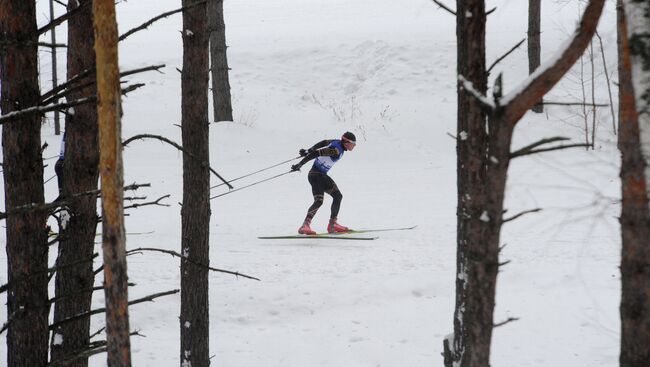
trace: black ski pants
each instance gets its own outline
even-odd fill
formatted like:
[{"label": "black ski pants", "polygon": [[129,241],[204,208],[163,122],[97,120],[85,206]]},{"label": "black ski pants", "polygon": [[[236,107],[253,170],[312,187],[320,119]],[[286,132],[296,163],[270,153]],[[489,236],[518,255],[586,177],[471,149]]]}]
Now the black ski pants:
[{"label": "black ski pants", "polygon": [[334,199],[331,208],[331,218],[335,219],[338,215],[342,199],[342,194],[333,179],[326,174],[313,169],[308,174],[308,180],[312,188],[312,193],[315,200],[308,210],[306,221],[311,221],[320,207],[322,206],[324,199],[324,193],[329,194]]}]

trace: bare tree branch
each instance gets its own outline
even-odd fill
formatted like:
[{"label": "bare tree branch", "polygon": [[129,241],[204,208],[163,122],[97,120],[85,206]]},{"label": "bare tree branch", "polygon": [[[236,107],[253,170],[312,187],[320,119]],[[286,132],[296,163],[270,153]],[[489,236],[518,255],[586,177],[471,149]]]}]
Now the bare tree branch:
[{"label": "bare tree branch", "polygon": [[0,124],[2,124],[22,118],[26,115],[33,114],[43,114],[51,111],[65,109],[79,105],[89,103],[95,102],[97,97],[93,96],[94,97],[83,98],[70,102],[49,105],[47,106],[36,106],[27,108],[20,110],[14,111],[4,115],[0,116]]},{"label": "bare tree branch", "polygon": [[494,324],[493,327],[494,328],[499,327],[511,322],[519,320],[519,318],[509,317],[508,319],[502,322]]},{"label": "bare tree branch", "polygon": [[[97,314],[104,313],[106,310],[106,308],[100,308],[94,310],[88,311],[54,323],[49,326],[49,330],[53,330],[62,325],[63,324],[88,317]],[[128,302],[128,306],[129,306],[145,302],[152,301],[157,298],[178,293],[181,290],[176,289],[169,291],[154,294],[132,301]]]},{"label": "bare tree branch", "polygon": [[613,132],[615,136],[617,134],[616,123],[616,116],[615,114],[610,81],[604,50],[602,39],[598,31],[596,31],[595,34],[598,39],[600,47],[603,65],[605,77],[606,77],[607,87],[610,102],[610,106],[612,118],[612,122]]},{"label": "bare tree branch", "polygon": [[[73,91],[79,90],[95,84],[96,81],[94,79],[73,87],[72,85],[87,77],[94,75],[95,71],[93,70],[85,70],[85,71],[73,77],[64,83],[59,85],[41,96],[41,104],[46,105],[50,103],[54,100],[60,99],[67,95]],[[163,64],[161,65],[153,65],[141,68],[129,70],[120,73],[120,77],[123,77],[148,71],[157,71],[166,66]]]},{"label": "bare tree branch", "polygon": [[56,43],[54,44],[52,43],[38,42],[38,46],[42,47],[53,48],[66,48],[67,46],[67,44]]},{"label": "bare tree branch", "polygon": [[23,281],[31,277],[31,276],[35,276],[46,272],[49,273],[65,268],[92,261],[98,256],[98,253],[94,253],[92,257],[76,261],[68,264],[60,265],[56,265],[52,267],[42,271],[32,273],[27,275],[23,277],[19,277],[12,279],[12,281],[1,286],[0,287],[0,294],[8,290],[11,286],[13,284],[17,282]]},{"label": "bare tree branch", "polygon": [[138,248],[127,251],[127,255],[137,253],[143,251],[151,251],[165,253],[182,259],[192,264],[202,267],[206,268],[213,271],[218,272],[239,276],[250,279],[260,281],[260,279],[237,272],[230,271],[211,267],[210,266],[193,261],[172,250],[168,250],[155,248]]},{"label": "bare tree branch", "polygon": [[525,153],[515,156],[511,156],[511,159],[527,155],[537,154],[538,153],[551,151],[560,150],[579,147],[591,147],[591,143],[584,144],[583,142],[582,144],[578,144],[562,145],[548,148],[531,150]]},{"label": "bare tree branch", "polygon": [[441,8],[445,10],[451,14],[455,16],[456,16],[456,12],[451,9],[439,1],[437,0],[431,0]]},{"label": "bare tree branch", "polygon": [[[173,146],[182,152],[194,159],[199,159],[194,155],[187,151],[180,145],[174,142],[169,139],[159,135],[147,134],[139,134],[125,140],[122,144],[124,147],[134,140],[143,139],[153,139],[161,141]],[[235,188],[204,161],[203,164],[209,168],[209,170],[231,189]]]},{"label": "bare tree branch", "polygon": [[19,308],[9,316],[7,320],[2,326],[0,329],[0,335],[9,328],[10,325],[12,320],[20,313],[23,312],[24,308],[22,307],[20,308]]},{"label": "bare tree branch", "polygon": [[536,209],[532,209],[521,212],[509,218],[503,219],[502,222],[503,223],[509,222],[514,220],[526,214],[538,212],[542,210],[541,208],[534,208]]},{"label": "bare tree branch", "polygon": [[154,201],[142,203],[138,203],[127,206],[124,207],[124,210],[132,208],[136,208],[144,206],[154,205],[168,207],[171,205],[162,203],[159,202],[163,199],[168,198],[171,196],[168,194],[161,197]]},{"label": "bare tree branch", "polygon": [[[12,208],[6,212],[0,212],[0,220],[4,219],[9,216],[12,215],[22,214],[33,211],[46,211],[68,204],[74,199],[79,197],[93,195],[99,195],[101,190],[91,190],[85,192],[74,194],[61,200],[49,203],[37,204],[33,203]],[[150,184],[135,184],[135,183],[124,187],[124,191],[136,190],[143,187],[150,187]]]},{"label": "bare tree branch", "polygon": [[185,10],[201,4],[204,4],[208,1],[200,1],[190,5],[174,10],[161,14],[151,19],[139,26],[128,31],[119,37],[118,41],[122,41],[134,33],[147,28],[154,23],[159,20],[165,18],[174,14]]},{"label": "bare tree branch", "polygon": [[42,27],[38,29],[37,34],[41,35],[52,29],[62,23],[66,21],[79,12],[86,6],[93,2],[83,2],[78,6],[74,9],[53,20],[49,23]]},{"label": "bare tree branch", "polygon": [[570,138],[558,136],[559,137],[553,137],[542,139],[536,142],[530,144],[511,153],[509,157],[515,157],[521,155],[521,154],[529,151],[539,146],[550,143],[560,141],[566,141],[570,140]]},{"label": "bare tree branch", "polygon": [[489,75],[491,71],[497,64],[503,60],[512,53],[526,41],[526,38],[524,38],[503,55],[493,62],[489,68],[487,70],[487,74]]},{"label": "bare tree branch", "polygon": [[550,105],[571,106],[577,106],[598,107],[607,107],[611,105],[605,104],[597,104],[599,103],[594,104],[582,102],[554,102],[544,101],[543,104],[546,105]]}]

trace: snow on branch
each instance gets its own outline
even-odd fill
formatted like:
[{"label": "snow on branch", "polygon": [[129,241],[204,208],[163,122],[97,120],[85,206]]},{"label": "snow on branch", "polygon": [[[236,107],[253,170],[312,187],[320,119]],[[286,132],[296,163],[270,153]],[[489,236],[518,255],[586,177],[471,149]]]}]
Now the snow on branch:
[{"label": "snow on branch", "polygon": [[521,84],[503,98],[502,104],[506,109],[506,120],[516,124],[529,108],[539,101],[561,78],[572,66],[585,50],[594,34],[606,0],[590,0],[585,10],[582,18],[573,36],[564,45],[560,47],[558,52],[537,69]]},{"label": "snow on branch", "polygon": [[472,82],[467,80],[464,76],[459,74],[458,77],[463,89],[465,90],[479,102],[483,108],[490,110],[496,109],[494,102],[484,95],[479,91],[475,89]]}]

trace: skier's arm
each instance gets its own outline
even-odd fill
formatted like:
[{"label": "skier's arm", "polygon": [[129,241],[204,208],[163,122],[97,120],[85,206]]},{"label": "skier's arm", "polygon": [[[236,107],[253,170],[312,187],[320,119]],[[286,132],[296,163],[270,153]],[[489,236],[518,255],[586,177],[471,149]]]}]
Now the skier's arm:
[{"label": "skier's arm", "polygon": [[319,156],[324,156],[337,157],[341,154],[336,148],[332,147],[327,147],[331,141],[325,140],[318,143],[309,149],[307,155],[298,163],[292,166],[292,170],[295,171],[299,170],[304,164],[313,159]]}]

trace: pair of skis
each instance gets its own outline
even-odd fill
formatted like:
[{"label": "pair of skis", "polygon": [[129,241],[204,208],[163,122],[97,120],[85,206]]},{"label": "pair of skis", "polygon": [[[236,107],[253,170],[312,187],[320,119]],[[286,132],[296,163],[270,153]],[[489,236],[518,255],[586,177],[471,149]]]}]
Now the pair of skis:
[{"label": "pair of skis", "polygon": [[374,229],[352,230],[338,234],[326,233],[320,233],[313,235],[301,235],[303,234],[295,235],[271,236],[261,236],[257,239],[266,239],[270,240],[275,239],[330,239],[353,240],[375,240],[379,238],[375,236],[369,237],[349,236],[356,234],[373,233],[378,232],[395,231],[412,230],[418,226],[411,226],[413,227],[392,228]]}]

